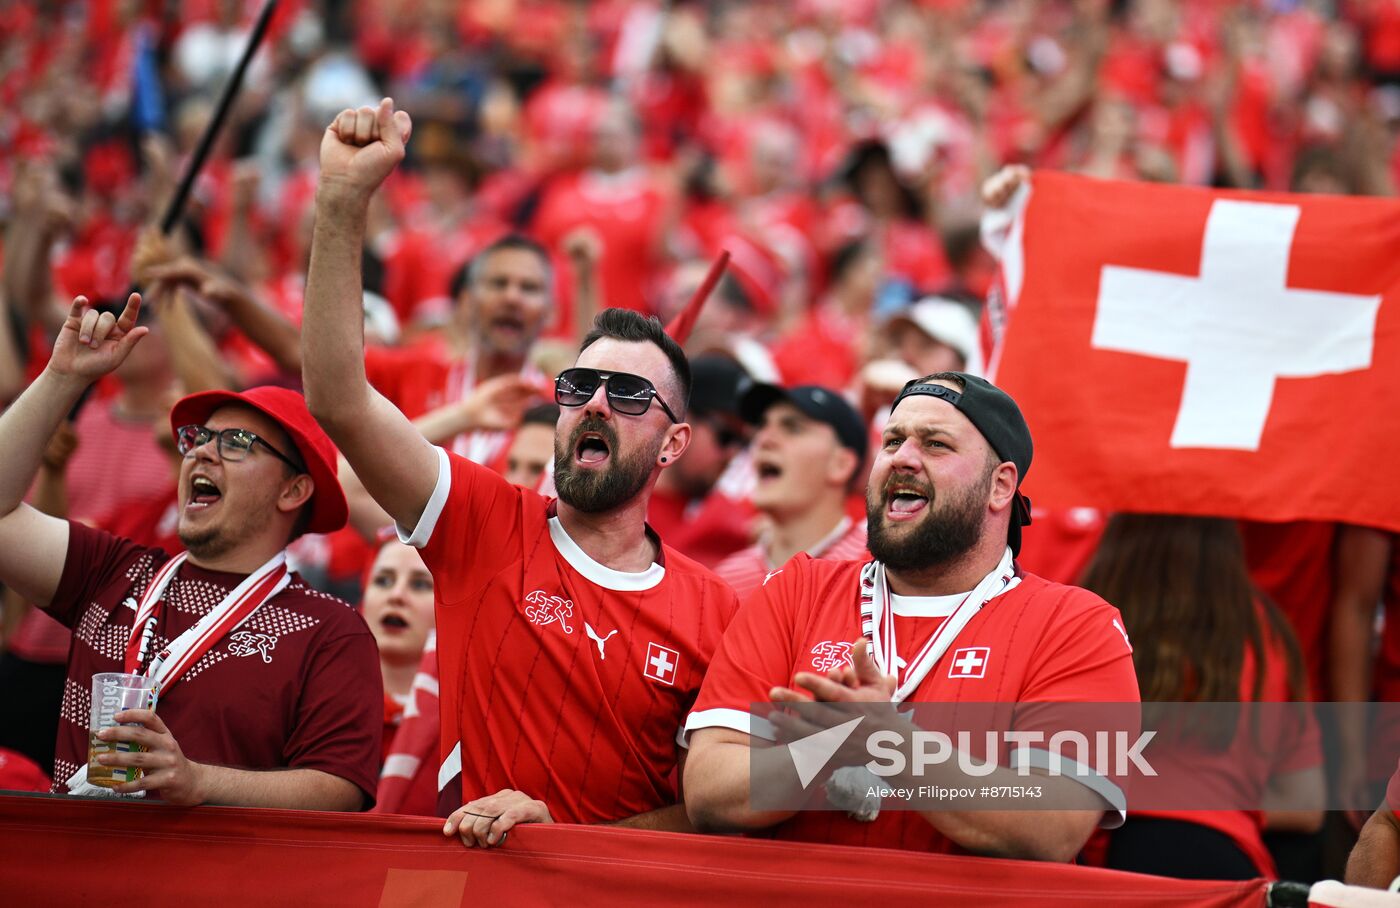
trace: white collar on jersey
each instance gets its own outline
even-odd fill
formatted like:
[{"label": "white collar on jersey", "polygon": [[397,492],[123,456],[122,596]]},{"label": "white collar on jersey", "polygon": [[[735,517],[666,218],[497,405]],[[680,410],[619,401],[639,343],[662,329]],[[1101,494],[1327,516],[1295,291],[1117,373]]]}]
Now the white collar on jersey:
[{"label": "white collar on jersey", "polygon": [[622,572],[608,567],[596,561],[580,548],[563,527],[558,517],[549,518],[549,527],[551,539],[557,551],[572,567],[590,581],[606,589],[622,592],[642,591],[654,588],[664,579],[665,569],[661,564],[653,563],[647,570],[640,572]]},{"label": "white collar on jersey", "polygon": [[890,593],[890,603],[893,614],[899,617],[945,618],[951,615],[959,605],[970,594],[966,592],[941,596],[906,596]]}]

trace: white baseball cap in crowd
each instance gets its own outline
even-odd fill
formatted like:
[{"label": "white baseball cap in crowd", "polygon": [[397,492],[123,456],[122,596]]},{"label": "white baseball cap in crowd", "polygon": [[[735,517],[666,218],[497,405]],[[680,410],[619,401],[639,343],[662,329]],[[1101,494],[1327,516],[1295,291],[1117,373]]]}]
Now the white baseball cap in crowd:
[{"label": "white baseball cap in crowd", "polygon": [[911,324],[933,339],[947,345],[961,356],[965,364],[962,371],[981,377],[984,366],[977,320],[967,305],[953,300],[937,296],[928,296],[893,315],[886,322],[887,329],[899,322]]}]

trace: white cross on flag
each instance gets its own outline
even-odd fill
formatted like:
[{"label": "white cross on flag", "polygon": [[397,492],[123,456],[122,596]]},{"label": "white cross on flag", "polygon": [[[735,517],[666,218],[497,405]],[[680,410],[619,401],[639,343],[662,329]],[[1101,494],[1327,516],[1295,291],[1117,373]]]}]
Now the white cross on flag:
[{"label": "white cross on flag", "polygon": [[1097,180],[1038,171],[1003,252],[1003,281],[1007,302],[1005,330],[992,357],[994,381],[1018,401],[1033,432],[1036,457],[1025,488],[1037,505],[1220,515],[1267,520],[1338,520],[1400,530],[1396,496],[1377,494],[1376,472],[1400,445],[1400,203],[1387,200],[1238,192]]}]

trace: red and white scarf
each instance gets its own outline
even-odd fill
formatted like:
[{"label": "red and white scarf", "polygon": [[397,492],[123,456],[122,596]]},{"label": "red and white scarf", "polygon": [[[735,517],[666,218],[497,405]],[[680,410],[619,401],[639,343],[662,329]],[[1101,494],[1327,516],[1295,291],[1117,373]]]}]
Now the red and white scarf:
[{"label": "red and white scarf", "polygon": [[904,668],[902,675],[892,607],[884,567],[879,561],[871,561],[862,570],[860,580],[861,633],[871,642],[872,655],[882,672],[896,676],[897,688],[891,702],[901,703],[914,692],[970,620],[987,602],[1016,585],[1015,572],[1011,550],[1007,547],[998,565],[975,586]]},{"label": "red and white scarf", "polygon": [[196,661],[248,619],[266,602],[287,587],[291,581],[284,552],[278,552],[275,556],[251,573],[219,602],[214,608],[155,655],[148,668],[142,671],[151,643],[165,591],[187,557],[187,553],[182,553],[169,560],[156,574],[136,605],[136,614],[125,651],[124,672],[141,673],[155,679],[157,695],[170,689]]}]

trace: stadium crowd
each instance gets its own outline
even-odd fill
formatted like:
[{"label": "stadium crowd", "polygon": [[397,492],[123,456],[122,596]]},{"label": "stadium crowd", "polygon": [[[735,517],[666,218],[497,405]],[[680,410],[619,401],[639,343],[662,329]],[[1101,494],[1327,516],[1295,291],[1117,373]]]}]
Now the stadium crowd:
[{"label": "stadium crowd", "polygon": [[[1051,858],[1197,878],[1320,877],[1349,820],[1312,811],[1132,815],[1114,831],[1109,805],[1076,801],[1024,837],[971,815],[872,824],[759,815],[740,802],[751,729],[726,717],[754,699],[888,692],[871,652],[847,646],[835,677],[801,676],[766,642],[839,628],[803,597],[867,582],[858,566],[872,560],[906,632],[927,634],[956,609],[915,603],[979,589],[1026,603],[1083,585],[1054,606],[1071,627],[1117,612],[1061,649],[1078,666],[1094,644],[1123,650],[1060,694],[1091,700],[1394,700],[1400,697],[1400,620],[1376,629],[1377,606],[1400,607],[1400,564],[1390,534],[1360,527],[1034,509],[1020,492],[1031,441],[1014,403],[986,384],[982,310],[997,270],[978,227],[1037,167],[1112,178],[1305,192],[1392,196],[1400,170],[1400,3],[1393,0],[816,0],[739,2],[283,0],[174,233],[154,229],[250,31],[258,5],[232,0],[0,3],[0,403],[0,581],[4,581],[0,787],[81,791],[88,675],[147,663],[123,601],[168,582],[170,612],[148,626],[167,645],[248,575],[291,578],[240,632],[239,655],[279,669],[256,713],[209,707],[227,680],[214,653],[188,667],[180,695],[124,735],[151,748],[146,771],[165,800],[434,814],[469,845],[498,846],[516,822],[600,822]],[[963,549],[898,546],[926,476],[992,493]],[[997,469],[973,478],[906,445],[930,419]],[[682,347],[663,335],[723,249],[733,260]],[[1264,770],[1295,786],[1321,785],[1321,754],[1308,740]],[[666,697],[549,649],[565,638],[604,668],[631,652]],[[526,659],[497,660],[520,615],[557,633]],[[1336,768],[1340,784],[1381,794],[1392,769],[1380,763]],[[929,566],[971,558],[952,586],[924,580]],[[608,641],[631,620],[676,636]],[[1016,696],[1051,691],[1030,668]]]}]

